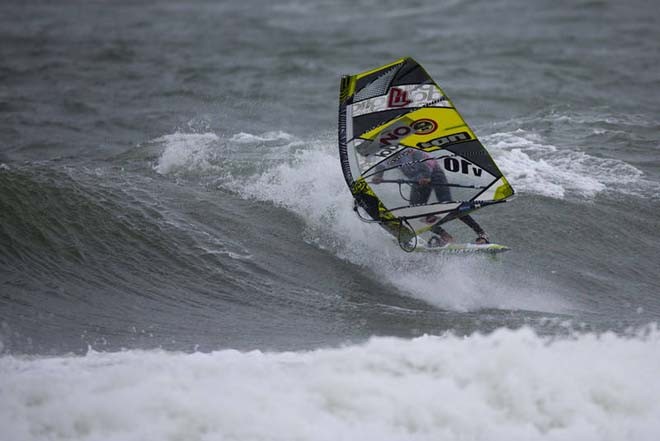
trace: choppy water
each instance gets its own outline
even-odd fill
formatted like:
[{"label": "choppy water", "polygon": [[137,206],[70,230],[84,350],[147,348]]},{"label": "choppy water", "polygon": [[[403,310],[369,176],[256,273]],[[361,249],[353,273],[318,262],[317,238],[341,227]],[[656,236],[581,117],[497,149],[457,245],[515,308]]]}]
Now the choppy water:
[{"label": "choppy water", "polygon": [[[655,384],[660,368],[658,334],[651,325],[660,319],[660,45],[659,11],[652,1],[504,2],[216,2],[132,4],[73,2],[64,4],[4,3],[0,7],[0,344],[0,423],[14,439],[205,439],[613,439],[655,440],[660,430]],[[339,75],[362,71],[407,55],[415,57],[438,81],[485,144],[519,195],[512,203],[481,210],[476,217],[496,241],[514,248],[499,260],[403,254],[378,228],[358,222],[339,167],[335,138]],[[451,231],[469,241],[469,232],[456,225]]]}]

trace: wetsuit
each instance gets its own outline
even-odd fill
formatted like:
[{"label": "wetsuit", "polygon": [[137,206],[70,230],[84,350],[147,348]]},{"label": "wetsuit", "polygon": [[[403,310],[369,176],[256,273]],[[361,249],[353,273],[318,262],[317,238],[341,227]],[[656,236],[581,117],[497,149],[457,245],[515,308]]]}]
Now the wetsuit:
[{"label": "wetsuit", "polygon": [[[376,167],[376,176],[381,178],[385,169],[398,167],[405,176],[411,180],[410,201],[411,205],[418,205],[427,203],[433,190],[439,202],[452,200],[451,191],[444,172],[438,164],[434,157],[428,153],[414,149],[406,149]],[[459,217],[459,219],[477,233],[479,237],[487,237],[486,233],[470,215],[466,214]],[[438,235],[448,234],[439,224],[435,224],[430,231]],[[419,184],[422,179],[429,179],[431,184]]]}]

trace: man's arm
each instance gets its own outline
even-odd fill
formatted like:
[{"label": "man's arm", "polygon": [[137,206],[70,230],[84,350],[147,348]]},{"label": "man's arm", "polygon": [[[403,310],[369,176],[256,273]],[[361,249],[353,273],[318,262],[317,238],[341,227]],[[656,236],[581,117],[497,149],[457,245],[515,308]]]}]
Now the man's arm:
[{"label": "man's arm", "polygon": [[414,176],[413,180],[417,181],[418,184],[425,186],[431,184],[432,178],[432,167],[427,163],[430,161],[435,161],[429,154],[418,150],[415,150],[411,156],[411,158],[414,162],[410,165],[413,169]]}]

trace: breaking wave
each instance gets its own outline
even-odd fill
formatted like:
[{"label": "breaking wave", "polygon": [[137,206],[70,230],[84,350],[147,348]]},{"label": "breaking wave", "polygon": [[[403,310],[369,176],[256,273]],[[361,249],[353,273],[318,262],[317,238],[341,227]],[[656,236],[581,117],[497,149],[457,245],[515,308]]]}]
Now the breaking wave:
[{"label": "breaking wave", "polygon": [[0,408],[0,423],[7,439],[35,440],[182,439],[319,440],[358,439],[379,441],[456,439],[467,440],[573,440],[590,441],[655,440],[660,429],[660,385],[656,380],[660,365],[660,334],[656,329],[631,337],[586,334],[554,339],[541,337],[527,328],[516,330],[499,330],[489,335],[421,337],[416,339],[374,338],[362,345],[305,352],[264,353],[229,350],[189,354],[158,351],[90,352],[85,357],[29,358],[0,357],[0,385],[4,404]]}]

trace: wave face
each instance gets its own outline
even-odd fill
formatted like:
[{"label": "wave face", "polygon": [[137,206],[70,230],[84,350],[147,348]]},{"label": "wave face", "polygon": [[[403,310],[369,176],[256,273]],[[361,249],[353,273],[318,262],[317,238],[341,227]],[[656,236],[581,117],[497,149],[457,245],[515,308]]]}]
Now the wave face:
[{"label": "wave face", "polygon": [[323,440],[349,439],[382,440],[433,440],[441,438],[473,440],[655,440],[660,429],[657,373],[660,368],[660,334],[655,330],[633,337],[578,335],[563,339],[542,338],[526,328],[515,331],[501,330],[489,335],[422,337],[413,339],[373,338],[364,344],[337,349],[278,353],[225,351],[189,354],[158,351],[106,353],[91,352],[84,357],[22,360],[9,357],[0,359],[1,385],[5,402],[0,409],[0,420],[9,439],[34,440],[180,439]]},{"label": "wave face", "polygon": [[[521,198],[504,209],[494,209],[479,217],[495,237],[507,237],[515,251],[497,261],[479,257],[448,257],[404,253],[380,229],[360,222],[350,210],[351,200],[337,164],[337,150],[330,139],[307,140],[283,131],[258,133],[177,132],[152,139],[104,163],[64,164],[52,162],[7,165],[0,171],[4,267],[3,346],[7,352],[43,353],[86,352],[88,345],[98,350],[158,347],[183,350],[211,350],[225,347],[291,349],[363,339],[374,333],[407,337],[426,333],[491,331],[503,326],[528,325],[543,333],[564,333],[567,327],[621,331],[654,321],[660,306],[655,294],[654,249],[639,241],[638,230],[644,228],[644,216],[621,226],[616,219],[647,192],[652,206],[655,182],[624,161],[609,159],[609,167],[626,176],[628,185],[614,186],[596,170],[579,180],[565,178],[576,171],[561,169],[562,154],[541,139],[518,130],[508,133],[500,130],[489,136],[496,161],[519,183]],[[632,246],[637,258],[614,261],[602,258],[616,248],[625,257]],[[577,233],[584,239],[579,249],[572,245]],[[559,222],[571,212],[570,229]],[[544,247],[529,245],[546,236]],[[597,239],[608,230],[609,242]]]}]

